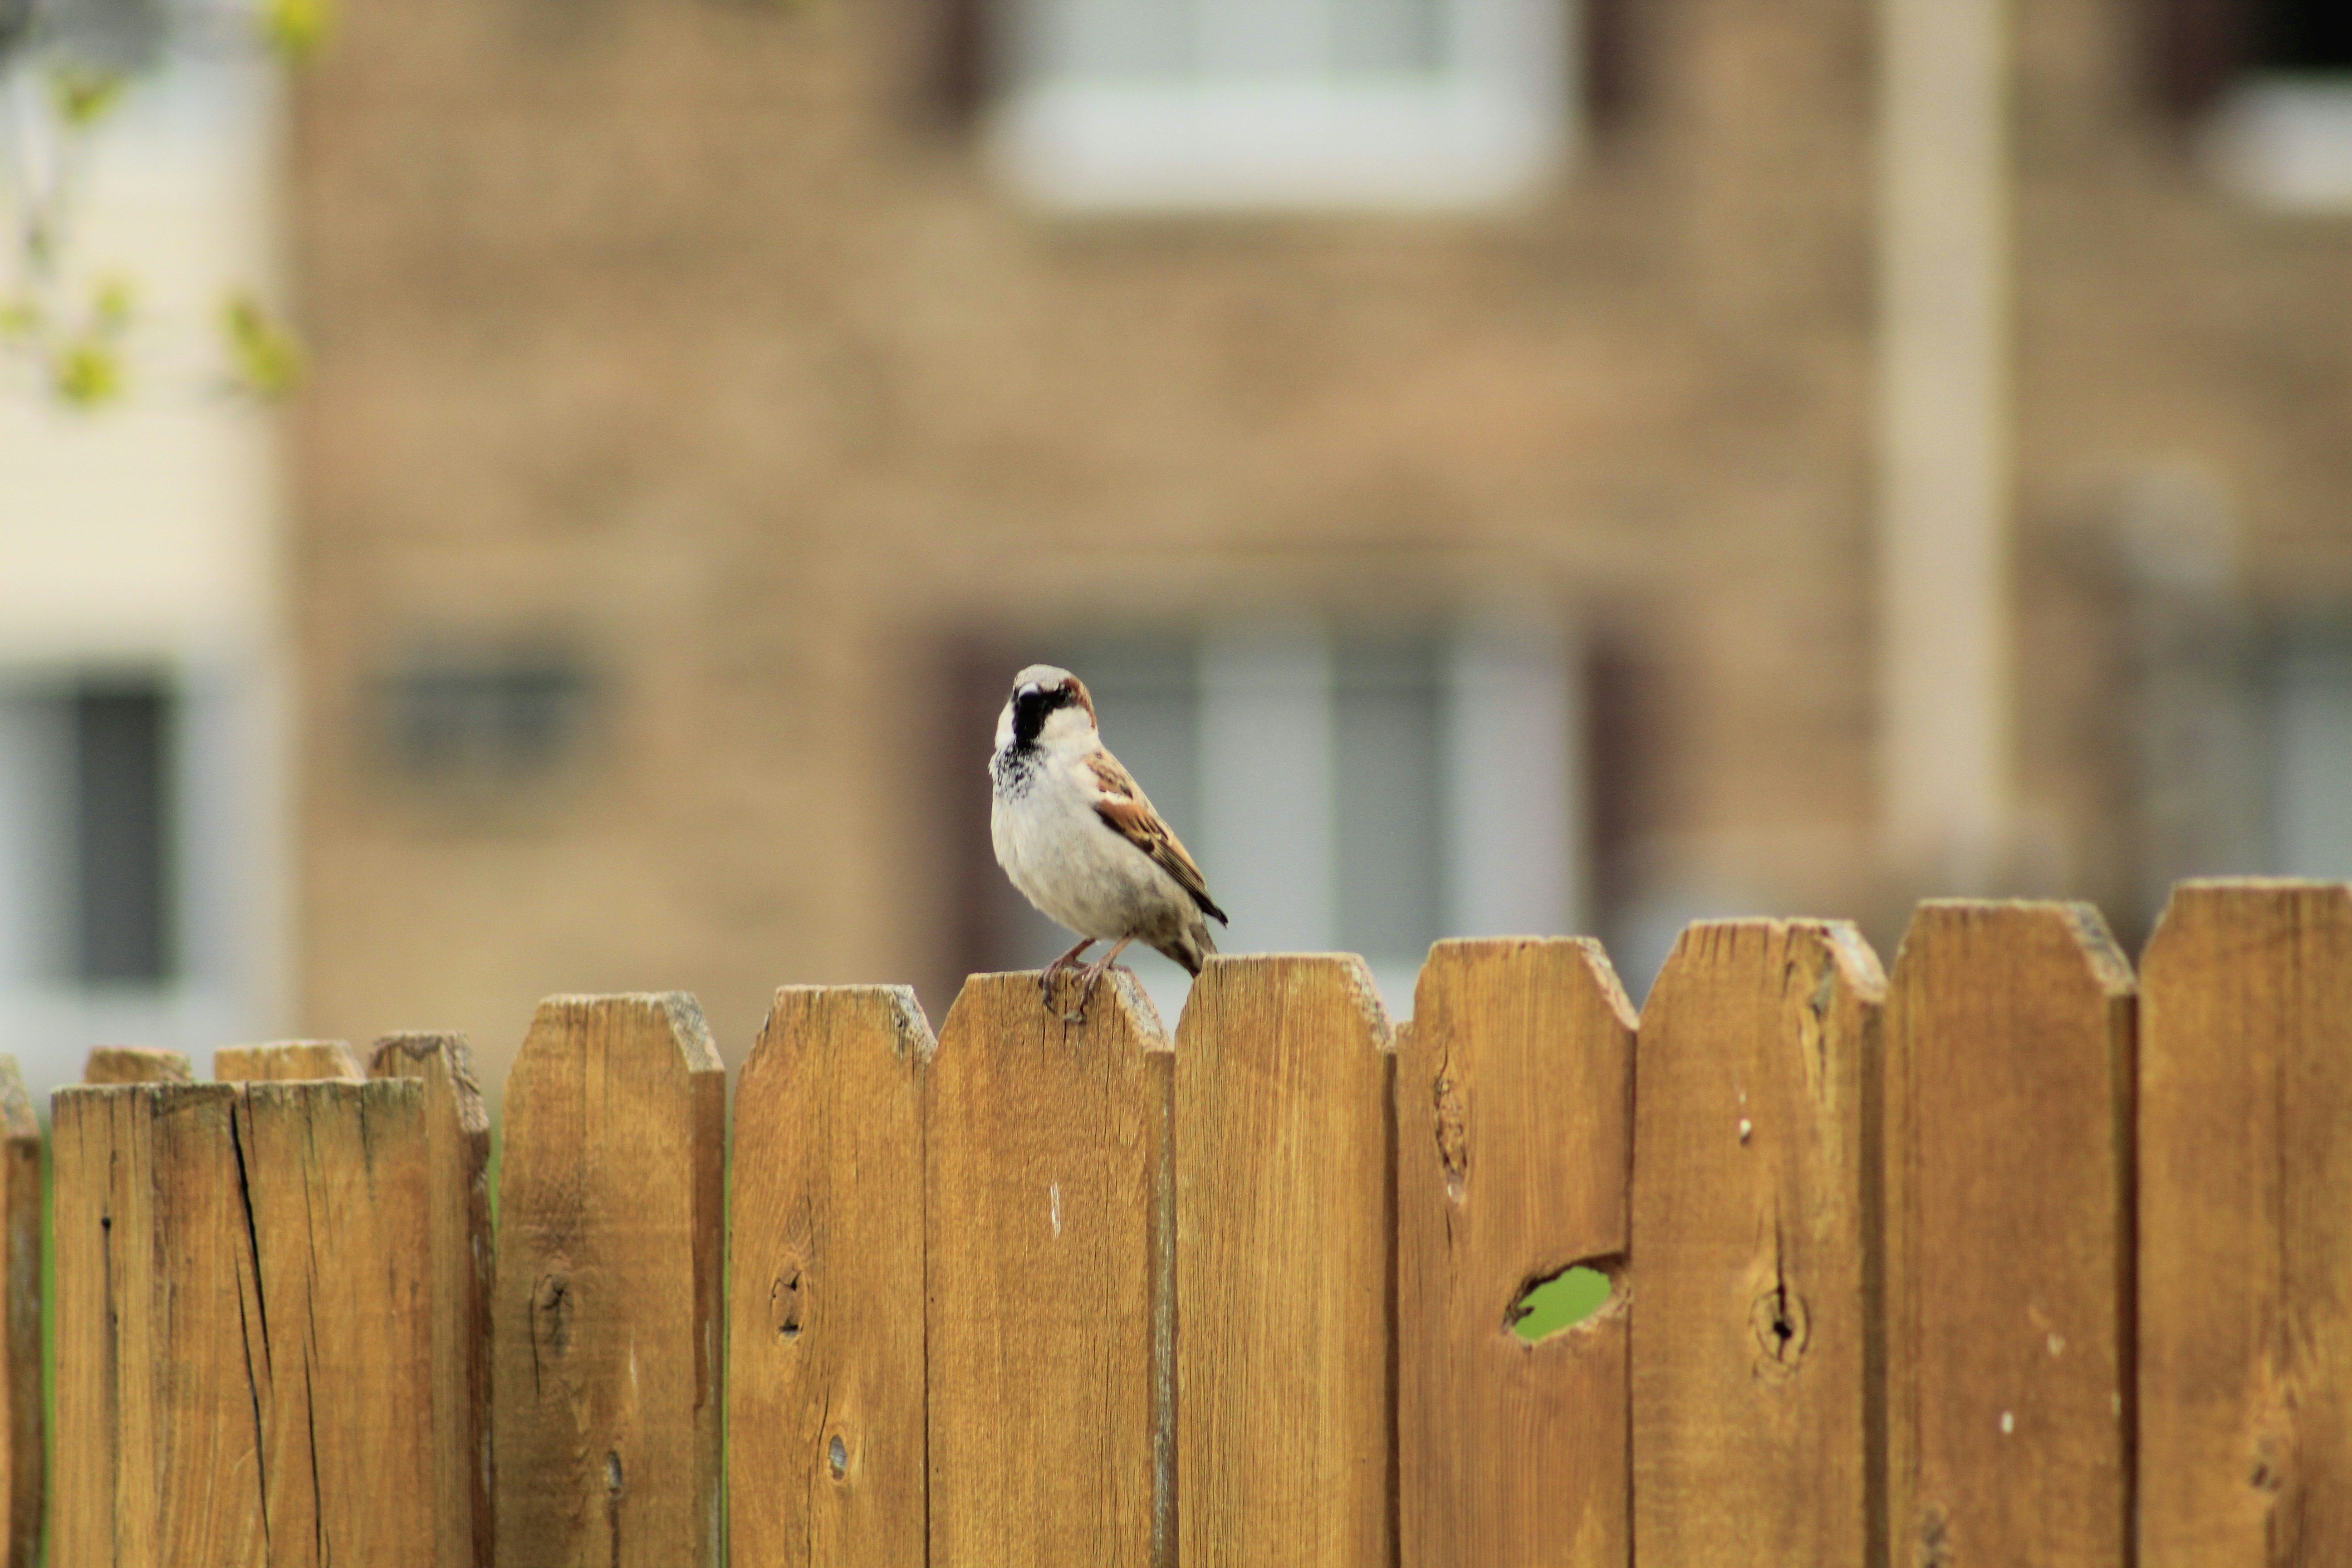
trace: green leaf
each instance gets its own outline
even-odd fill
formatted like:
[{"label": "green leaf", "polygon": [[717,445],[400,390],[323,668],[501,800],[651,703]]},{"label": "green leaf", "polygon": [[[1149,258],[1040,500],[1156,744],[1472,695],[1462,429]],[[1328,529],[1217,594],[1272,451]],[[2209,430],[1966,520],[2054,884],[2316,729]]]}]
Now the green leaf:
[{"label": "green leaf", "polygon": [[333,21],[331,0],[268,0],[262,20],[263,32],[272,49],[289,64],[303,64],[315,56],[325,43]]},{"label": "green leaf", "polygon": [[93,293],[92,316],[96,330],[110,335],[118,332],[128,324],[134,311],[136,297],[135,289],[129,279],[117,276],[100,279]]},{"label": "green leaf", "polygon": [[93,339],[85,338],[64,346],[51,363],[51,388],[63,402],[79,408],[94,408],[119,398],[124,388],[122,367],[112,348]]},{"label": "green leaf", "polygon": [[54,68],[49,79],[52,106],[60,120],[69,128],[86,129],[103,118],[121,99],[128,79],[121,73],[100,69],[82,64],[69,62]]},{"label": "green leaf", "polygon": [[273,321],[250,295],[236,294],[227,299],[222,312],[222,323],[230,356],[233,379],[240,389],[261,399],[278,399],[291,392],[299,384],[305,365],[300,345],[289,332]]},{"label": "green leaf", "polygon": [[0,299],[0,342],[21,342],[35,337],[42,323],[42,315],[37,303],[29,296]]}]

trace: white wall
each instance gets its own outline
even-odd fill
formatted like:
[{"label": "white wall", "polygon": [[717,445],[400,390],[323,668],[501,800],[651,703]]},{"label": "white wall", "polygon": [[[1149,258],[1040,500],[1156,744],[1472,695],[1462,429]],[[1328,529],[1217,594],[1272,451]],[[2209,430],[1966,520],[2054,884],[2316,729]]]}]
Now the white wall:
[{"label": "white wall", "polygon": [[[99,134],[67,249],[69,299],[86,300],[97,279],[119,275],[133,282],[139,309],[124,347],[130,385],[121,403],[86,413],[45,399],[25,364],[11,363],[0,398],[0,1048],[16,1054],[37,1097],[76,1077],[89,1045],[134,1042],[190,1049],[202,1068],[212,1046],[280,1033],[287,1026],[284,896],[287,827],[278,507],[271,416],[226,391],[217,321],[229,289],[270,291],[278,109],[271,68],[260,61],[179,60],[138,86]],[[82,988],[58,972],[57,901],[43,891],[63,811],[38,802],[58,772],[35,744],[38,696],[84,673],[159,670],[180,692],[178,921],[184,976],[169,987]]]}]

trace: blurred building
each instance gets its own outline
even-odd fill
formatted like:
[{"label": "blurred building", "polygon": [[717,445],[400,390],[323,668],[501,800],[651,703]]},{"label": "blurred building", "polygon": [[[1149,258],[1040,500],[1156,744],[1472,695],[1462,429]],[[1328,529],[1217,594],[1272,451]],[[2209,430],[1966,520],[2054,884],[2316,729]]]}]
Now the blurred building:
[{"label": "blurred building", "polygon": [[777,984],[920,979],[936,1020],[965,969],[1032,961],[1061,944],[1003,890],[987,856],[982,760],[1013,669],[1058,657],[1097,684],[1108,737],[1158,797],[1237,917],[1229,946],[1364,950],[1402,1011],[1413,960],[1439,934],[1540,929],[1601,931],[1638,996],[1682,920],[1746,911],[1859,915],[1889,947],[1914,895],[2010,891],[2090,896],[2136,936],[2172,874],[2265,868],[2352,875],[2352,37],[2321,0],[351,0],[336,46],[298,90],[288,225],[315,376],[288,427],[299,700],[299,1023],[331,1036],[457,1024],[499,1061],[545,991],[691,986],[739,1060]]}]

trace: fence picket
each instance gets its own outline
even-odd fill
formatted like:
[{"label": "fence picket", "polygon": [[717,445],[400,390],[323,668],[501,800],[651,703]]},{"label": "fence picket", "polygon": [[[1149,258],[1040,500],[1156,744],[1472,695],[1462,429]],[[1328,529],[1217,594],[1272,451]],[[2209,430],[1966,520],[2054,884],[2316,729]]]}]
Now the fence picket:
[{"label": "fence picket", "polygon": [[1851,924],[1742,920],[1686,928],[1642,1013],[1633,1200],[1633,1250],[1638,1308],[1632,1332],[1635,1558],[1647,1568],[1712,1568],[1745,1560],[1847,1568],[1879,1563],[1884,1521],[1876,1520],[1874,1293],[1864,1262],[1876,1238],[1875,1093],[1885,982],[1875,956]]},{"label": "fence picket", "polygon": [[511,1568],[592,1562],[614,1568],[717,1566],[720,1554],[721,1280],[725,1074],[694,998],[682,993],[558,997],[542,1001],[507,1082],[494,1309],[494,1433],[499,1554]]},{"label": "fence picket", "polygon": [[5,1157],[0,1157],[1,1215],[5,1215],[5,1296],[0,1296],[5,1326],[0,1326],[0,1352],[5,1352],[5,1366],[0,1366],[0,1388],[5,1388],[6,1498],[5,1561],[9,1568],[31,1568],[38,1548],[45,1489],[41,1257],[44,1207],[40,1131],[15,1057],[0,1054],[0,1140],[5,1140]]},{"label": "fence picket", "polygon": [[1170,1564],[1164,1254],[1169,1073],[1164,1035],[1139,984],[1124,972],[1105,977],[1079,1026],[1067,1025],[1041,1003],[1034,973],[971,976],[949,1014],[928,1073],[926,1123],[930,1561],[935,1563],[1021,1563],[1027,1567]]},{"label": "fence picket", "polygon": [[923,1562],[925,1548],[924,1168],[921,1084],[934,1041],[909,989],[898,986],[782,989],[738,1084],[730,1173],[729,1556],[742,1568],[902,1568]]},{"label": "fence picket", "polygon": [[380,1037],[370,1049],[366,1075],[369,1079],[413,1079],[422,1081],[427,1147],[427,1221],[434,1268],[430,1294],[435,1494],[444,1504],[436,1521],[437,1562],[450,1568],[471,1562],[478,1568],[492,1568],[495,1539],[490,1415],[493,1250],[488,1189],[488,1118],[475,1079],[469,1046],[462,1035],[411,1032]]},{"label": "fence picket", "polygon": [[1634,1016],[1605,954],[1590,940],[1441,942],[1420,974],[1413,1020],[1398,1030],[1396,1072],[1400,1523],[1402,1562],[1432,1567],[1543,1563],[1567,1568],[1623,1568],[1630,1537],[1626,1442],[1627,1323],[1621,1299],[1594,1318],[1530,1345],[1512,1331],[1514,1306],[1531,1285],[1580,1263],[1616,1274],[1626,1255]]},{"label": "fence picket", "polygon": [[258,1396],[248,1369],[253,1297],[250,1247],[230,1129],[235,1086],[129,1086],[59,1089],[53,1101],[57,1270],[57,1468],[49,1551],[60,1564],[133,1566],[264,1562]]},{"label": "fence picket", "polygon": [[1935,900],[1919,906],[1895,967],[1885,1032],[1885,1281],[1890,1526],[1895,1562],[2033,1562],[2050,1568],[2112,1568],[2126,1562],[2129,1538],[2132,975],[2095,909],[2078,904]]},{"label": "fence picket", "polygon": [[302,1040],[218,1048],[214,1055],[215,1081],[287,1081],[332,1079],[357,1081],[365,1078],[348,1043],[341,1041]]},{"label": "fence picket", "polygon": [[59,1563],[142,1564],[436,1563],[436,1522],[470,1509],[467,1494],[434,1486],[432,1297],[436,1261],[427,1244],[429,1142],[423,1086],[312,1081],[68,1088],[58,1093],[58,1466],[54,1553]]},{"label": "fence picket", "polygon": [[271,1563],[433,1563],[434,1522],[465,1510],[468,1494],[437,1498],[433,1488],[432,1358],[428,1152],[421,1086],[320,1081],[248,1084],[229,1102],[251,1240],[260,1372],[252,1377],[262,1434],[259,1457],[268,1559]]},{"label": "fence picket", "polygon": [[1278,1563],[1286,1568],[1375,1568],[1395,1558],[1394,1211],[1391,1028],[1364,962],[1347,955],[1212,958],[1185,1006],[1175,1052],[1177,1440],[1181,1561],[1190,1568]]},{"label": "fence picket", "polygon": [[163,1048],[121,1046],[92,1047],[87,1058],[83,1083],[89,1086],[155,1082],[186,1083],[194,1080],[189,1059],[183,1052]]},{"label": "fence picket", "polygon": [[2192,882],[2178,887],[2144,957],[2140,1046],[2140,1412],[2141,1563],[2147,1568],[2249,1568],[2352,1562],[2352,889],[2340,883]]}]

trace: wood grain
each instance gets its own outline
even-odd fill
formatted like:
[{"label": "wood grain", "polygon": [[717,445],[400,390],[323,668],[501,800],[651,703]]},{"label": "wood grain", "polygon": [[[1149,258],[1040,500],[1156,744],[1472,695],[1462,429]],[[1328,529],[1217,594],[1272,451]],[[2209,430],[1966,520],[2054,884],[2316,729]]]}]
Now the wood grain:
[{"label": "wood grain", "polygon": [[444,1505],[438,1513],[436,1552],[440,1563],[490,1568],[496,1553],[491,1441],[491,1296],[494,1257],[488,1190],[488,1117],[478,1089],[468,1044],[461,1034],[403,1033],[378,1038],[368,1052],[367,1077],[372,1079],[415,1079],[423,1084],[432,1283],[430,1300],[435,1494]]},{"label": "wood grain", "polygon": [[1179,1029],[1175,1077],[1178,1476],[1181,1556],[1187,1568],[1247,1564],[1377,1568],[1395,1560],[1395,1274],[1391,1030],[1368,969],[1352,956],[1213,957],[1193,987]]},{"label": "wood grain", "polygon": [[541,1003],[505,1088],[498,1266],[494,1297],[494,1418],[499,1556],[509,1568],[594,1563],[600,1568],[716,1566],[720,1555],[719,1444],[723,1363],[721,1283],[725,1073],[693,997],[673,994],[554,997]]},{"label": "wood grain", "polygon": [[[459,1487],[436,1493],[431,1302],[436,1259],[430,1246],[428,1149],[421,1084],[320,1081],[250,1083],[231,1101],[257,1291],[246,1363],[263,1436],[258,1458],[269,1563],[427,1563],[436,1561],[435,1521],[465,1514],[471,1495]],[[237,1415],[236,1405],[211,1418]]]},{"label": "wood grain", "polygon": [[41,1132],[15,1057],[0,1054],[0,1179],[6,1183],[0,1199],[0,1215],[5,1220],[5,1280],[0,1309],[6,1316],[0,1329],[0,1400],[5,1410],[5,1478],[6,1520],[5,1561],[9,1568],[31,1568],[38,1548],[45,1489],[42,1303],[43,1189]]},{"label": "wood grain", "polygon": [[2352,889],[2337,883],[2189,882],[2178,887],[2144,958],[2140,1033],[2140,1401],[2141,1558],[2144,1568],[2283,1568],[2352,1563]]},{"label": "wood grain", "polygon": [[284,1081],[326,1079],[358,1081],[365,1078],[349,1045],[341,1041],[302,1040],[218,1048],[214,1055],[215,1081]]},{"label": "wood grain", "polygon": [[1172,1562],[1166,1365],[1170,1318],[1164,1269],[1169,1070],[1165,1041],[1148,1000],[1131,975],[1115,971],[1097,989],[1083,1025],[1070,1026],[1041,1004],[1035,973],[972,975],[950,1011],[928,1076],[926,1124],[930,1563],[1168,1567]]},{"label": "wood grain", "polygon": [[1400,1525],[1403,1561],[1433,1568],[1503,1563],[1622,1566],[1627,1554],[1626,1320],[1621,1305],[1532,1345],[1512,1330],[1514,1306],[1531,1285],[1579,1264],[1616,1274],[1626,1258],[1634,1016],[1603,952],[1591,940],[1510,940],[1439,942],[1420,974],[1412,1022],[1398,1030],[1396,1071]]},{"label": "wood grain", "polygon": [[738,1084],[730,1173],[729,1556],[739,1568],[897,1568],[923,1562],[926,1548],[923,1071],[933,1053],[933,1037],[908,987],[796,987],[781,990]]},{"label": "wood grain", "polygon": [[58,1457],[53,1551],[58,1563],[141,1564],[436,1564],[437,1520],[468,1506],[464,1492],[436,1491],[427,1154],[422,1084],[319,1082],[65,1089],[58,1095]]},{"label": "wood grain", "polygon": [[226,1085],[64,1088],[53,1099],[58,1291],[56,1482],[51,1512],[51,1559],[77,1565],[259,1564],[265,1562],[260,1388],[248,1367],[258,1305],[247,1209],[241,1197],[231,1124],[239,1089]]},{"label": "wood grain", "polygon": [[1633,1316],[1632,1351],[1634,1557],[1647,1568],[1710,1568],[1739,1562],[1862,1568],[1883,1561],[1876,1334],[1875,1121],[1885,981],[1875,955],[1849,923],[1744,920],[1688,927],[1659,976],[1643,1012],[1633,1183]]},{"label": "wood grain", "polygon": [[2111,1568],[2127,1561],[2130,1520],[2132,974],[2095,910],[2080,904],[1950,900],[1920,905],[1895,967],[1886,1025],[1885,1158],[1889,1519],[1894,1562],[1934,1565],[2030,1562],[2041,1568]]},{"label": "wood grain", "polygon": [[185,1083],[194,1079],[188,1057],[180,1051],[161,1048],[122,1046],[108,1047],[92,1047],[87,1058],[83,1080],[85,1085],[107,1085],[163,1082]]}]

